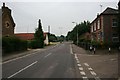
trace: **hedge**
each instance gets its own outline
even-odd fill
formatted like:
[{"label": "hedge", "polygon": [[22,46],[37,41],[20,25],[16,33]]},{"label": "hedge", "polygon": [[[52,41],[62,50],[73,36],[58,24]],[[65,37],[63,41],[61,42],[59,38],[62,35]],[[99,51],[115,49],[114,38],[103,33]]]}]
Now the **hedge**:
[{"label": "hedge", "polygon": [[7,53],[9,53],[17,51],[27,50],[27,41],[21,40],[15,37],[10,36],[8,37],[2,37],[2,47],[3,55]]}]

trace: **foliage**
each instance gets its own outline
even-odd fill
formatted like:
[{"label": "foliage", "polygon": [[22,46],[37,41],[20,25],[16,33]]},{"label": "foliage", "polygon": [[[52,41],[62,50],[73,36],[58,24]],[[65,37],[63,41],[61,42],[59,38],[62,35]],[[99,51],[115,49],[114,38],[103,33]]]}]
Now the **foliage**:
[{"label": "foliage", "polygon": [[15,37],[10,36],[8,37],[2,37],[2,46],[3,54],[6,53],[14,52],[15,51],[27,50],[27,41],[21,40]]},{"label": "foliage", "polygon": [[57,40],[61,42],[65,40],[65,36],[63,35],[60,36],[59,37],[58,35]]},{"label": "foliage", "polygon": [[69,31],[66,37],[67,40],[72,40],[75,44],[77,40],[77,29],[78,31],[78,35],[79,37],[83,34],[87,32],[90,32],[90,22],[89,21],[85,21],[83,22],[79,23],[81,24],[76,25],[72,31]]},{"label": "foliage", "polygon": [[[33,47],[35,47],[35,48],[43,48],[44,47],[44,34],[43,34],[42,26],[41,26],[41,20],[39,19],[39,22],[38,22],[38,28],[36,30],[34,35],[35,39],[32,44],[34,44],[34,46]],[[35,42],[36,42],[36,43]],[[35,44],[36,44],[36,45]]]},{"label": "foliage", "polygon": [[57,37],[53,34],[50,34],[49,37],[49,41],[52,42],[56,42],[57,41]]}]

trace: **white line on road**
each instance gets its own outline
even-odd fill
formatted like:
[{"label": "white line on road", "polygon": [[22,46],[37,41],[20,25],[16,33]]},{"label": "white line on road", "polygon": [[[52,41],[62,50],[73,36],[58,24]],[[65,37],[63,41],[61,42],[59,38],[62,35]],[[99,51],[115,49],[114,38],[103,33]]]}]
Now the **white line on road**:
[{"label": "white line on road", "polygon": [[49,53],[49,54],[45,56],[45,58],[52,54],[53,53]]},{"label": "white line on road", "polygon": [[83,68],[84,67],[79,67],[79,71],[80,69],[82,72]]},{"label": "white line on road", "polygon": [[70,44],[70,53],[73,54],[72,47]]},{"label": "white line on road", "polygon": [[102,80],[98,77],[95,77],[95,80]]},{"label": "white line on road", "polygon": [[82,75],[86,75],[84,71],[80,71],[81,76]]},{"label": "white line on road", "polygon": [[88,68],[88,70],[94,70],[92,68]]},{"label": "white line on road", "polygon": [[82,77],[83,79],[84,80],[90,80],[86,77]]},{"label": "white line on road", "polygon": [[81,64],[76,64],[79,66],[81,66]]},{"label": "white line on road", "polygon": [[91,74],[95,76],[97,75],[94,71],[90,71]]},{"label": "white line on road", "polygon": [[31,55],[38,53],[39,52],[35,52],[24,56],[19,57],[6,61],[1,64],[4,64],[9,63],[9,62],[17,60]]},{"label": "white line on road", "polygon": [[39,61],[36,61],[31,64],[22,69],[10,76],[7,78],[10,78],[18,74],[28,68],[37,63]]},{"label": "white line on road", "polygon": [[80,63],[79,59],[78,61],[77,59],[77,63]]},{"label": "white line on road", "polygon": [[89,66],[88,63],[84,63],[85,66]]},{"label": "white line on road", "polygon": [[80,59],[76,58],[76,62],[77,61]]}]

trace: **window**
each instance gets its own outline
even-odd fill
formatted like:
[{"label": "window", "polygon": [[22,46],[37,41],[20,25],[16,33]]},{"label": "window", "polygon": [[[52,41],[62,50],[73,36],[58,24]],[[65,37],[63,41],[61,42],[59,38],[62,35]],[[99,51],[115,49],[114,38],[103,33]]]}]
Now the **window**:
[{"label": "window", "polygon": [[97,28],[100,29],[100,20],[98,20]]},{"label": "window", "polygon": [[93,32],[93,24],[91,27],[91,32]]},{"label": "window", "polygon": [[112,27],[117,27],[117,19],[113,19],[112,22]]},{"label": "window", "polygon": [[96,31],[96,23],[94,23],[94,31]]},{"label": "window", "polygon": [[112,41],[115,42],[119,42],[119,38],[117,37],[112,37]]}]

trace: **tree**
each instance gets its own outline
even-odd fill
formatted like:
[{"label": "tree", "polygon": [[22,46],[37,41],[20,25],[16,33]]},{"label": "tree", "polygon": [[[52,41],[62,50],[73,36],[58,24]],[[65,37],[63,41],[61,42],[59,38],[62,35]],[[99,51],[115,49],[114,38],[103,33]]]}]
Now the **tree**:
[{"label": "tree", "polygon": [[49,40],[50,42],[54,42],[57,41],[57,37],[53,34],[50,34],[49,36]]},{"label": "tree", "polygon": [[44,46],[44,36],[41,24],[41,20],[39,18],[38,24],[38,28],[36,30],[34,35],[36,43],[37,43],[36,46],[36,48],[43,48]]},{"label": "tree", "polygon": [[83,22],[82,22],[74,27],[73,30],[68,32],[67,37],[66,35],[67,40],[72,40],[75,44],[77,40],[77,29],[78,31],[78,35],[79,37],[83,34],[87,32],[90,32],[90,22],[89,21],[85,21]]}]

